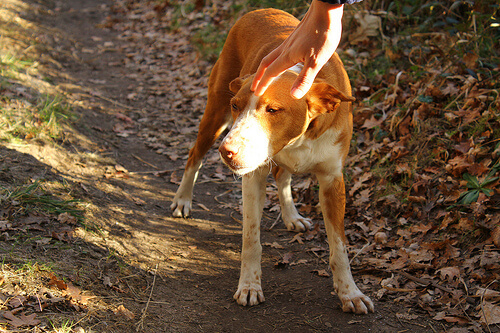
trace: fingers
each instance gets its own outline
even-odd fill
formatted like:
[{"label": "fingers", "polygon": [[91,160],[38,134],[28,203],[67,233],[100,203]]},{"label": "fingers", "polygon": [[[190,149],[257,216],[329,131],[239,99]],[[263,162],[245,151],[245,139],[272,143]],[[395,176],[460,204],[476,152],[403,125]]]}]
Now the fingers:
[{"label": "fingers", "polygon": [[253,80],[251,86],[251,91],[255,91],[257,88],[267,68],[271,62],[267,63],[266,60],[267,57],[261,61],[261,62],[256,72]]},{"label": "fingers", "polygon": [[281,55],[282,51],[280,46],[273,51],[267,56],[262,60],[252,82],[251,89],[256,96],[261,96],[276,77],[280,75],[283,71],[279,69],[282,68],[281,61],[282,57]]},{"label": "fingers", "polygon": [[292,86],[291,91],[291,95],[296,99],[301,99],[308,92],[312,85],[317,75],[322,67],[317,64],[312,64],[309,60],[309,63],[305,64],[302,70]]}]

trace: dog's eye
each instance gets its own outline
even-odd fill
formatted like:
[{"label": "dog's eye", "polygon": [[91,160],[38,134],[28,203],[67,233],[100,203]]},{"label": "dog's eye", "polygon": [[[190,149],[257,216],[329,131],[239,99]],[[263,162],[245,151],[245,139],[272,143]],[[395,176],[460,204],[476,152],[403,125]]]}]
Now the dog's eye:
[{"label": "dog's eye", "polygon": [[274,113],[278,112],[278,109],[274,108],[268,108],[267,107],[266,112],[270,113]]},{"label": "dog's eye", "polygon": [[238,111],[238,106],[235,104],[231,104],[231,109],[234,111]]}]

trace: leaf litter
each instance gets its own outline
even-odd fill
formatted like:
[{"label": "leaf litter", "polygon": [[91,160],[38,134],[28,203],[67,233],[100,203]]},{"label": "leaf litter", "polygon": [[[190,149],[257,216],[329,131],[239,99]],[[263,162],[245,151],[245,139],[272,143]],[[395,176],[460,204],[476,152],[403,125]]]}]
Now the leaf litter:
[{"label": "leaf litter", "polygon": [[[474,34],[462,30],[449,38],[440,30],[404,35],[390,33],[382,27],[381,18],[388,14],[390,24],[397,24],[388,12],[356,11],[354,6],[349,28],[353,30],[340,52],[349,73],[370,71],[370,59],[389,61],[390,67],[385,71],[351,76],[355,96],[359,102],[355,105],[353,142],[346,166],[349,193],[346,211],[346,231],[354,269],[367,284],[382,287],[377,294],[378,301],[399,303],[404,306],[421,308],[435,319],[467,326],[472,330],[497,323],[492,317],[500,307],[475,295],[478,290],[494,290],[500,287],[500,265],[498,248],[500,183],[498,177],[500,169],[498,131],[500,123],[499,62],[487,68],[474,47]],[[146,119],[139,120],[139,134],[150,148],[172,160],[185,159],[188,148],[194,141],[198,123],[206,100],[205,85],[211,63],[197,56],[191,45],[179,38],[175,41],[159,32],[162,27],[169,29],[175,10],[167,5],[159,12],[148,4],[138,3],[125,7],[124,2],[116,1],[116,5],[127,19],[111,25],[125,37],[143,46],[140,56],[131,48],[128,65],[149,76],[141,67],[153,66],[159,70],[150,78],[155,82],[148,103],[155,107],[156,96],[170,95],[170,109],[161,114],[149,114]],[[316,180],[302,175],[294,182],[293,191],[301,212],[320,221]],[[175,33],[185,35],[227,14],[228,22],[233,20],[221,3],[214,2],[219,14],[213,17],[208,11],[192,12],[179,19],[189,23]],[[317,222],[315,231],[323,236],[307,238],[300,232],[287,241],[308,247],[314,255],[324,252],[324,230]],[[284,243],[263,243],[281,253],[275,265],[280,268],[290,266],[291,255]],[[276,187],[269,186],[265,209],[270,213],[278,208]],[[215,182],[227,180],[230,175],[220,167],[216,173],[206,179]],[[471,48],[465,54],[454,51],[459,43]],[[398,314],[404,320],[418,320],[416,315]],[[387,44],[385,54],[378,44],[381,38]],[[163,53],[166,44],[172,52],[165,57]],[[328,272],[314,270],[319,276],[329,276]],[[217,161],[208,157],[208,164],[219,165]],[[168,67],[170,73],[162,77],[162,69]],[[165,120],[174,126],[161,127]],[[224,209],[233,209],[229,205],[220,203]],[[154,38],[154,44],[141,44]],[[156,19],[152,27],[147,18]],[[173,111],[179,116],[170,117]]]}]

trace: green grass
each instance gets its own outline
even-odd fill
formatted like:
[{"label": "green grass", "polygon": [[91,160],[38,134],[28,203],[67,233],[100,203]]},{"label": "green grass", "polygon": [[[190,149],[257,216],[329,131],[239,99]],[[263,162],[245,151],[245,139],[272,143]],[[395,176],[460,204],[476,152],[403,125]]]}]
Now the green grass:
[{"label": "green grass", "polygon": [[63,320],[59,323],[55,323],[51,320],[49,320],[50,325],[52,326],[52,331],[50,332],[59,333],[69,333],[73,332],[73,328],[76,324],[73,321],[69,320]]},{"label": "green grass", "polygon": [[36,63],[32,60],[28,59],[22,59],[12,54],[8,53],[0,53],[0,75],[4,77],[14,77],[14,74],[25,70],[30,67],[31,67]]},{"label": "green grass", "polygon": [[38,62],[23,56],[16,56],[13,52],[0,51],[0,141],[18,141],[34,139],[51,140],[60,140],[63,134],[62,123],[69,120],[74,119],[70,106],[61,95],[42,93],[34,89],[32,82],[28,82],[33,76],[37,81],[38,71]]},{"label": "green grass", "polygon": [[191,39],[191,43],[196,47],[202,58],[207,60],[211,62],[215,62],[219,55],[222,50],[225,40],[227,36],[227,32],[221,31],[221,29],[209,24],[205,29],[201,29],[196,32]]},{"label": "green grass", "polygon": [[40,272],[53,272],[53,266],[52,264],[33,262],[29,260],[23,264],[18,268],[16,269],[16,273],[31,274],[36,274]]},{"label": "green grass", "polygon": [[7,141],[26,140],[35,139],[49,139],[56,140],[61,139],[63,135],[62,124],[74,118],[70,107],[61,96],[52,96],[46,95],[38,97],[34,103],[24,99],[14,98],[5,98],[0,103],[0,141]]},{"label": "green grass", "polygon": [[75,217],[79,223],[83,223],[83,210],[79,208],[80,201],[74,199],[66,200],[62,200],[50,194],[44,190],[39,181],[30,184],[16,187],[12,189],[0,188],[0,206],[9,205],[17,206],[22,208],[23,212],[37,211],[52,214],[57,216],[63,213],[67,213]]}]

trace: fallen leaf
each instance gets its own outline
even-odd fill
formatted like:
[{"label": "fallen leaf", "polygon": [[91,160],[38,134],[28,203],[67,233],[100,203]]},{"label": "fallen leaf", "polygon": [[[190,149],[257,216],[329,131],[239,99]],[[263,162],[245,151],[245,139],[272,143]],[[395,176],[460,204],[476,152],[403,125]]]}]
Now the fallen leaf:
[{"label": "fallen leaf", "polygon": [[492,240],[496,247],[499,248],[500,248],[500,226],[497,226],[491,233]]},{"label": "fallen leaf", "polygon": [[447,315],[445,311],[441,311],[443,312],[439,312],[435,317],[432,318],[435,320],[443,320],[449,323],[453,323],[466,324],[470,322],[470,320],[464,317],[458,316],[453,316]]},{"label": "fallen leaf", "polygon": [[294,255],[290,252],[284,254],[282,258],[276,263],[275,264],[275,268],[283,268],[287,266],[290,262],[293,256]]},{"label": "fallen leaf", "polygon": [[83,305],[87,304],[89,299],[93,298],[95,296],[85,296],[81,294],[81,290],[70,282],[68,282],[67,287],[66,294],[74,300]]},{"label": "fallen leaf", "polygon": [[76,224],[77,222],[76,218],[72,215],[67,212],[65,212],[58,215],[57,220],[62,223],[69,224]]},{"label": "fallen leaf", "polygon": [[269,243],[268,244],[267,242],[262,244],[263,246],[267,246],[277,249],[283,249],[284,247],[278,243],[277,242]]},{"label": "fallen leaf", "polygon": [[14,308],[18,308],[23,306],[24,302],[26,301],[26,297],[25,297],[21,295],[16,295],[18,296],[15,296],[11,299],[10,299],[8,303],[10,307]]},{"label": "fallen leaf", "polygon": [[12,224],[8,221],[6,220],[2,220],[4,221],[0,221],[0,231],[4,231],[9,230],[12,228]]},{"label": "fallen leaf", "polygon": [[322,270],[313,270],[312,272],[317,274],[318,276],[325,277],[330,277],[330,274],[324,269],[320,269]]},{"label": "fallen leaf", "polygon": [[476,292],[476,296],[478,296],[482,297],[487,300],[500,300],[500,291],[498,291],[482,288],[478,288],[478,289]]},{"label": "fallen leaf", "polygon": [[480,322],[483,324],[487,325],[500,324],[500,306],[494,304],[489,302],[484,302],[486,303],[482,304],[481,309],[478,314],[479,317],[480,315]]},{"label": "fallen leaf", "polygon": [[109,276],[104,276],[103,280],[103,284],[106,286],[111,287],[114,285],[111,282],[111,280]]},{"label": "fallen leaf", "polygon": [[35,313],[32,314],[28,316],[22,314],[18,317],[16,317],[11,311],[7,311],[3,313],[4,318],[6,319],[9,324],[17,328],[24,326],[34,326],[38,325],[41,321],[37,319],[35,319],[36,315]]},{"label": "fallen leaf", "polygon": [[299,244],[303,244],[304,243],[302,237],[303,233],[299,233],[295,235],[289,242],[289,243],[298,242]]},{"label": "fallen leaf", "polygon": [[372,116],[370,119],[366,119],[362,127],[363,128],[371,129],[378,126],[380,127],[384,120],[383,118],[377,119],[376,120],[375,116]]},{"label": "fallen leaf", "polygon": [[55,285],[58,289],[62,290],[66,290],[68,288],[66,283],[62,280],[57,278],[55,274],[53,273],[51,273],[50,278],[50,280],[48,284],[50,286]]},{"label": "fallen leaf", "polygon": [[131,311],[126,308],[122,305],[119,305],[113,312],[117,315],[121,315],[125,317],[130,320],[132,320],[135,318],[135,314]]},{"label": "fallen leaf", "polygon": [[381,32],[381,17],[373,15],[368,12],[359,12],[354,15],[354,19],[358,24],[358,28],[354,31],[349,34],[349,41],[353,44],[360,43],[367,40],[371,37],[378,36]]},{"label": "fallen leaf", "polygon": [[458,279],[460,276],[460,269],[457,267],[445,267],[438,270],[437,269],[437,273],[440,273],[441,279],[441,280],[445,280],[445,278],[448,282],[452,282],[454,279]]}]

